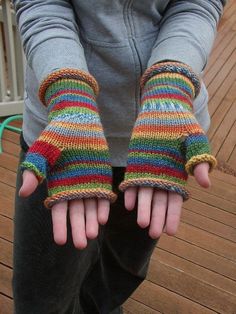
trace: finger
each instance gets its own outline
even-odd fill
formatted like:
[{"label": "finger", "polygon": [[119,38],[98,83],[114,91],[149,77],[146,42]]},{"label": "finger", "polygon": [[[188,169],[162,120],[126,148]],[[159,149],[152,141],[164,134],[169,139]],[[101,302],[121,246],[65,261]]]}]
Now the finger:
[{"label": "finger", "polygon": [[99,199],[98,202],[98,222],[102,225],[106,224],[107,220],[108,221],[110,206],[110,202],[108,200],[104,199]]},{"label": "finger", "polygon": [[51,212],[52,210],[52,214],[53,230],[54,240],[58,245],[62,245],[66,243],[67,239],[67,201],[62,202],[58,203],[52,207]]},{"label": "finger", "polygon": [[183,204],[183,200],[182,196],[176,193],[172,192],[168,192],[168,207],[167,211],[166,224],[165,229],[166,227],[166,233],[169,235],[175,235],[177,231],[180,221],[182,205]]},{"label": "finger", "polygon": [[194,167],[194,176],[199,185],[205,188],[209,188],[211,184],[209,177],[209,164],[206,162],[202,162]]},{"label": "finger", "polygon": [[22,197],[27,197],[33,193],[37,187],[38,185],[38,181],[36,177],[32,171],[26,170],[23,173],[23,183],[19,191],[19,196]]},{"label": "finger", "polygon": [[165,222],[167,208],[168,192],[163,190],[156,190],[154,192],[152,206],[152,210],[149,234],[151,238],[156,239],[160,237],[163,231],[163,229]]},{"label": "finger", "polygon": [[85,200],[84,201],[85,207],[86,225],[86,234],[87,238],[92,239],[96,238],[98,234],[98,230],[99,226],[98,224],[97,209],[97,200],[93,199],[87,199]]},{"label": "finger", "polygon": [[70,201],[69,207],[70,219],[72,234],[73,242],[75,247],[79,249],[84,249],[87,245],[87,239],[85,229],[84,205],[83,200],[72,200],[74,201]]},{"label": "finger", "polygon": [[153,192],[153,188],[145,187],[140,187],[138,193],[138,210],[137,221],[138,225],[142,228],[146,228],[150,223],[150,219],[151,207]]},{"label": "finger", "polygon": [[128,188],[125,192],[124,199],[125,197],[125,206],[128,211],[129,209],[129,211],[134,209],[136,201],[138,188],[136,187],[132,187]]}]

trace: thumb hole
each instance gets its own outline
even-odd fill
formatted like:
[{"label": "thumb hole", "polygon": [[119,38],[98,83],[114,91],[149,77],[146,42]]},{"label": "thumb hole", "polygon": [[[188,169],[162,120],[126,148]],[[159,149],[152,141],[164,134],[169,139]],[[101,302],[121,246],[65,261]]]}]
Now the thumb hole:
[{"label": "thumb hole", "polygon": [[32,171],[26,170],[23,173],[23,183],[19,191],[19,196],[22,197],[26,197],[32,194],[36,189],[38,185],[38,180],[34,173]]}]

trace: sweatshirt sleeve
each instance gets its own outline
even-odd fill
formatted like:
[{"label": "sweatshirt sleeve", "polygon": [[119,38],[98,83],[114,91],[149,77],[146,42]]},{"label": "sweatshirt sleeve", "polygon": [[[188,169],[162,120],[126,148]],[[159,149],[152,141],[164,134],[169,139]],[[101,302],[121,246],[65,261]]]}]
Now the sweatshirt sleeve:
[{"label": "sweatshirt sleeve", "polygon": [[83,48],[79,39],[79,31],[71,2],[67,0],[35,0],[31,1],[25,0],[13,0],[18,25],[27,61],[29,65],[33,70],[39,82],[40,82],[50,73],[62,68],[74,68],[86,71],[88,71],[84,54]]},{"label": "sweatshirt sleeve", "polygon": [[223,12],[223,8],[226,2],[223,0],[175,0],[170,2],[161,21],[159,34],[156,42],[153,48],[151,56],[148,63],[148,67],[158,62],[165,60],[172,60],[182,62],[189,65],[197,73],[201,73],[204,69],[207,63],[209,55],[211,51],[217,30],[218,23]]}]

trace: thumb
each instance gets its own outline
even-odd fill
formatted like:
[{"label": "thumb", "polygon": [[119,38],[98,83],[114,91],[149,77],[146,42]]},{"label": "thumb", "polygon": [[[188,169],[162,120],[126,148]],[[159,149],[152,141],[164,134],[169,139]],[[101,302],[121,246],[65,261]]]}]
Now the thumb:
[{"label": "thumb", "polygon": [[33,172],[28,170],[25,170],[23,173],[23,183],[19,191],[19,196],[22,197],[27,197],[33,193],[37,187],[38,185],[38,180]]},{"label": "thumb", "polygon": [[207,162],[204,162],[200,163],[194,167],[194,176],[196,180],[201,187],[208,188],[212,185],[211,184],[209,177],[209,164]]}]

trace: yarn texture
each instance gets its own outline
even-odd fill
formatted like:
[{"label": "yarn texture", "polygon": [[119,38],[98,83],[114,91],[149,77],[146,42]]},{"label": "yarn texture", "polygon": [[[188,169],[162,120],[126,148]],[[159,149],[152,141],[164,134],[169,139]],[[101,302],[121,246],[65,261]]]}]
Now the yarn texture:
[{"label": "yarn texture", "polygon": [[48,197],[45,201],[46,207],[50,208],[55,204],[62,201],[85,198],[103,198],[115,202],[116,196],[112,191],[112,171],[109,156],[108,148],[99,116],[96,101],[96,96],[98,92],[98,86],[95,79],[90,75],[84,72],[77,70],[64,69],[53,73],[42,83],[39,92],[39,96],[41,100],[47,107],[49,112],[48,117],[49,123],[40,136],[30,148],[24,161],[21,166],[22,170],[28,169],[34,172],[40,182],[47,178],[48,186]]},{"label": "yarn texture", "polygon": [[128,162],[124,181],[120,184],[120,189],[124,191],[131,186],[147,186],[162,189],[180,194],[186,201],[189,197],[189,193],[186,188],[188,174],[193,174],[194,166],[202,162],[208,162],[211,170],[216,166],[216,160],[210,153],[209,141],[194,116],[192,102],[199,92],[200,86],[200,81],[196,74],[187,66],[181,63],[175,62],[165,62],[155,65],[148,69],[144,74],[141,81],[142,94],[141,101],[141,109],[134,127],[129,147]]}]

